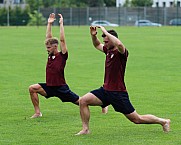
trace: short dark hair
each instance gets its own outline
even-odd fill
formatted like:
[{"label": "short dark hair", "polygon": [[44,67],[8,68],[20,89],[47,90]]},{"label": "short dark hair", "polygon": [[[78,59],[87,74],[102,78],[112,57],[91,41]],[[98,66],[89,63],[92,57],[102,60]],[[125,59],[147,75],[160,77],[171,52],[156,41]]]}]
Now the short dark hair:
[{"label": "short dark hair", "polygon": [[[118,38],[118,35],[116,31],[114,30],[107,30],[107,32],[114,36]],[[103,32],[102,37],[106,37],[106,36]]]}]

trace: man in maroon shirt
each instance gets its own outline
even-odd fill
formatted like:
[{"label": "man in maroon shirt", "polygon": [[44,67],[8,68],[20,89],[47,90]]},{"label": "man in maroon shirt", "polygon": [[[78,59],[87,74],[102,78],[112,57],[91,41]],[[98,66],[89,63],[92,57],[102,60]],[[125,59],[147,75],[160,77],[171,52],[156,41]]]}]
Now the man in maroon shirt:
[{"label": "man in maroon shirt", "polygon": [[46,67],[46,83],[44,83],[34,84],[29,87],[29,90],[32,102],[34,107],[35,113],[31,118],[33,118],[42,117],[42,113],[40,111],[38,94],[39,94],[46,97],[44,98],[48,98],[56,96],[57,97],[63,102],[71,102],[77,105],[79,104],[79,96],[74,93],[71,91],[66,83],[64,76],[64,70],[68,56],[68,52],[65,40],[64,29],[63,22],[63,18],[61,14],[58,14],[60,18],[59,20],[60,26],[60,51],[61,49],[60,53],[58,49],[58,43],[59,45],[58,39],[53,37],[52,35],[52,31],[51,30],[52,24],[55,20],[55,14],[53,13],[49,15],[46,33],[46,39],[45,44],[47,49],[48,55],[48,59]]},{"label": "man in maroon shirt", "polygon": [[[81,119],[82,121],[82,130],[75,135],[88,134],[90,133],[89,126],[90,113],[88,105],[95,106],[100,106],[105,107],[111,104],[113,106],[114,110],[121,113],[125,115],[128,119],[136,124],[158,124],[162,125],[164,133],[165,132],[169,132],[170,126],[170,119],[167,119],[159,118],[153,115],[140,115],[136,112],[129,99],[129,98],[124,81],[124,77],[127,59],[128,57],[128,51],[123,44],[118,38],[118,37],[117,33],[113,30],[111,30],[107,31],[104,27],[100,26],[96,27],[90,27],[90,32],[92,39],[93,44],[95,48],[104,53],[105,53],[106,57],[105,64],[105,71],[104,82],[103,87],[101,87],[86,94],[82,97],[81,98],[79,102]],[[96,35],[97,35],[97,31],[96,28],[100,28],[103,33],[102,35],[104,43],[105,44],[101,44],[99,40]]]}]

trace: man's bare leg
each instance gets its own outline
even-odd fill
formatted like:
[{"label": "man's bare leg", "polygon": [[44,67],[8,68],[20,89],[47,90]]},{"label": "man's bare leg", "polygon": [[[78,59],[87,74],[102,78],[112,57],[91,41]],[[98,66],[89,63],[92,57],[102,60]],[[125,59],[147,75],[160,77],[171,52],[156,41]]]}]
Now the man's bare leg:
[{"label": "man's bare leg", "polygon": [[87,104],[81,103],[81,98],[80,100],[80,114],[82,122],[82,127],[83,129],[78,133],[75,135],[89,134],[90,133],[89,128],[90,113],[90,112],[89,108]]},{"label": "man's bare leg", "polygon": [[[78,133],[75,135],[89,134],[90,132],[88,124],[89,124],[90,115],[90,111],[88,106],[82,106],[82,104],[80,110],[84,110],[82,111],[80,111],[81,119],[82,117],[82,122],[83,130],[82,130]],[[108,106],[104,108],[102,108],[102,113],[106,114],[108,111]]]},{"label": "man's bare leg", "polygon": [[46,95],[46,94],[42,87],[38,84],[33,84],[35,85],[31,85],[29,88],[29,91],[32,103],[34,107],[35,113],[35,114],[31,116],[31,118],[35,118],[42,117],[42,113],[40,112],[39,103],[38,93],[40,93],[42,95]]},{"label": "man's bare leg", "polygon": [[99,100],[96,96],[91,93],[87,93],[87,94],[80,98],[79,104],[80,108],[80,114],[82,122],[82,130],[75,135],[79,135],[88,134],[90,133],[89,126],[90,115],[90,111],[88,106],[90,105],[95,106],[101,106],[102,104],[101,100]]},{"label": "man's bare leg", "polygon": [[170,131],[170,119],[167,119],[159,118],[153,115],[147,114],[149,115],[139,115],[135,110],[133,113],[125,115],[128,119],[136,124],[158,124],[162,125],[163,129],[163,131],[167,133],[168,132]]}]

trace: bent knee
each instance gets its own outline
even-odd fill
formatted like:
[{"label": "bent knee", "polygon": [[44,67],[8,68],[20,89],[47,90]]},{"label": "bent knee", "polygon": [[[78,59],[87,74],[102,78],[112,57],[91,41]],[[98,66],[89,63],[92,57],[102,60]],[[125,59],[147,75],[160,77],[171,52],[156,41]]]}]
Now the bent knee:
[{"label": "bent knee", "polygon": [[87,101],[86,100],[84,97],[81,97],[79,100],[79,104],[82,105],[87,105]]},{"label": "bent knee", "polygon": [[30,93],[33,92],[33,85],[30,85],[29,87],[29,91]]},{"label": "bent knee", "polygon": [[30,85],[29,88],[29,92],[32,93],[36,92],[37,88],[38,90],[38,85],[36,84],[32,85]]}]

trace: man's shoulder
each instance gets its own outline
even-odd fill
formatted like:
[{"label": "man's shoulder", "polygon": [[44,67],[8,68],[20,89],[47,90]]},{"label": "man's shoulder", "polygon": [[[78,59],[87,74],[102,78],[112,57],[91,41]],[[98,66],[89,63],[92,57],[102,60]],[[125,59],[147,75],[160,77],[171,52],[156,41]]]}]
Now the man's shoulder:
[{"label": "man's shoulder", "polygon": [[63,54],[60,50],[59,55],[59,57],[62,57],[66,59],[68,58],[68,52],[64,53]]}]

